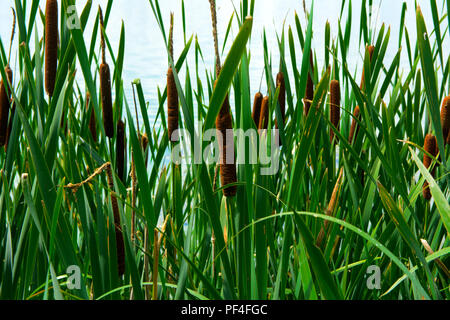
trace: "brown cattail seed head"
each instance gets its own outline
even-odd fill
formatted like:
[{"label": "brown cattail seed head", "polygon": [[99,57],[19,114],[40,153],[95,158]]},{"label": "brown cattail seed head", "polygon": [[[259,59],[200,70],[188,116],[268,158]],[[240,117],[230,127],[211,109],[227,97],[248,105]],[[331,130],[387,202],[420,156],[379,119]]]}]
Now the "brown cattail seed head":
[{"label": "brown cattail seed head", "polygon": [[259,120],[261,112],[261,106],[263,98],[263,95],[259,92],[255,94],[253,107],[252,116],[254,122],[256,127],[258,127],[259,123]]},{"label": "brown cattail seed head", "polygon": [[267,96],[265,96],[262,101],[261,107],[261,111],[260,116],[258,128],[259,130],[266,129],[267,129],[268,125],[269,107],[269,97]]},{"label": "brown cattail seed head", "polygon": [[360,118],[360,110],[359,106],[356,106],[353,113],[353,117],[349,135],[349,143],[352,143],[353,139],[353,137],[355,137],[355,141],[359,130],[359,127],[355,118],[358,119]]},{"label": "brown cattail seed head", "polygon": [[[219,144],[220,164],[220,171],[221,185],[225,186],[229,184],[237,182],[236,167],[235,159],[227,159],[227,154],[230,152],[234,153],[234,137],[230,133],[232,129],[232,120],[230,107],[228,97],[227,95],[216,119],[216,128],[219,134],[221,134],[222,140]],[[222,190],[225,197],[232,197],[236,195],[237,190],[237,186],[231,186]],[[214,87],[217,83],[217,79],[214,85]]]},{"label": "brown cattail seed head", "polygon": [[117,173],[122,182],[125,183],[124,170],[126,148],[125,129],[125,125],[123,121],[119,120],[117,124],[117,130],[116,151],[116,161]]},{"label": "brown cattail seed head", "polygon": [[[90,131],[94,142],[97,142],[96,120],[95,115],[95,111],[92,107],[91,111],[89,123],[89,129]],[[87,92],[86,95],[86,109],[89,113],[90,107],[91,97],[89,92]]]},{"label": "brown cattail seed head", "polygon": [[[434,156],[436,156],[438,152],[437,141],[435,136],[431,134],[427,134],[425,137],[424,146],[425,151]],[[425,182],[423,186],[423,195],[426,200],[430,200],[431,198],[431,193],[428,184],[428,182]],[[425,153],[424,154],[423,159],[423,163],[426,168],[428,169],[432,163],[433,159]],[[434,176],[434,170],[435,172],[434,168],[431,173],[432,176]]]},{"label": "brown cattail seed head", "polygon": [[[280,71],[277,75],[276,84],[280,89],[279,93],[278,100],[280,107],[281,114],[284,124],[285,118],[285,113],[286,93],[285,82],[283,73]],[[278,126],[276,118],[275,121],[275,128],[278,129]],[[281,137],[279,137],[279,145],[281,146],[282,144]]]},{"label": "brown cattail seed head", "polygon": [[45,20],[45,87],[47,94],[51,97],[54,91],[57,68],[58,35],[58,4],[57,0],[47,0],[46,5]]},{"label": "brown cattail seed head", "polygon": [[309,111],[311,104],[312,99],[313,101],[314,93],[314,84],[312,78],[312,74],[314,73],[313,66],[313,60],[312,51],[310,54],[310,67],[311,69],[308,75],[306,88],[304,105],[305,109],[305,113],[306,117],[309,113]]},{"label": "brown cattail seed head", "polygon": [[[425,151],[434,156],[438,155],[437,154],[437,141],[435,136],[431,134],[427,134],[425,137],[424,146]],[[424,152],[423,162],[424,166],[428,169],[429,168],[431,164],[433,159],[430,157],[425,153]]]},{"label": "brown cattail seed head", "polygon": [[168,127],[169,141],[175,142],[179,140],[178,134],[173,135],[173,132],[178,129],[179,117],[179,112],[178,95],[175,81],[172,68],[169,68],[167,75],[167,95],[168,117],[168,124],[167,122]]},{"label": "brown cattail seed head", "polygon": [[[221,185],[224,186],[237,182],[236,168],[236,164],[231,164],[225,163],[227,164],[221,164],[220,167]],[[237,191],[237,186],[235,185],[223,189],[223,193],[225,197],[233,197],[236,195]],[[226,151],[224,154],[225,160],[226,158]]]},{"label": "brown cattail seed head", "polygon": [[285,118],[285,112],[286,96],[286,92],[285,81],[284,76],[282,72],[279,72],[277,76],[276,83],[277,87],[280,87],[279,95],[278,97],[278,101],[280,105],[281,114],[284,122]]},{"label": "brown cattail seed head", "polygon": [[112,105],[111,84],[111,80],[110,71],[109,67],[107,63],[102,63],[100,66],[100,80],[101,96],[102,106],[103,122],[105,130],[106,136],[112,139],[114,135],[113,112]]},{"label": "brown cattail seed head", "polygon": [[5,68],[5,72],[8,78],[9,79],[2,79],[0,82],[0,146],[4,146],[6,143],[8,128],[8,120],[10,107],[10,103],[11,89],[8,84],[8,80],[11,85],[12,83],[12,70],[7,65]]},{"label": "brown cattail seed head", "polygon": [[[330,84],[330,120],[334,127],[339,130],[340,114],[340,89],[339,82],[336,80],[332,80]],[[330,142],[333,140],[334,136],[334,132],[331,128],[330,133]]]},{"label": "brown cattail seed head", "polygon": [[443,132],[443,137],[447,144],[449,143],[448,139],[450,131],[450,96],[446,96],[448,97],[445,97],[442,106],[440,116],[441,121],[441,125]]}]

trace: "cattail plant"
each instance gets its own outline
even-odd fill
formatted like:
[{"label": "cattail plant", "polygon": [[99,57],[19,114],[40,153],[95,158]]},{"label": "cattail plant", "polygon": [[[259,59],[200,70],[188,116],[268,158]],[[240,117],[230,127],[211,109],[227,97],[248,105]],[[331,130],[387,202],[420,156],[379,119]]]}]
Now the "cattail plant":
[{"label": "cattail plant", "polygon": [[[339,198],[341,190],[343,175],[343,168],[341,168],[336,182],[334,187],[332,193],[329,203],[326,210],[326,215],[331,216],[332,216],[336,209],[337,205],[339,202]],[[325,219],[324,224],[321,228],[316,240],[316,245],[317,247],[321,247],[323,239],[324,239],[327,234],[329,222],[330,221],[326,220]]]},{"label": "cattail plant", "polygon": [[258,128],[260,130],[267,129],[268,127],[269,106],[269,97],[267,96],[265,96],[262,101],[261,107],[261,111],[260,116]]},{"label": "cattail plant", "polygon": [[357,134],[358,136],[359,126],[356,120],[354,119],[360,119],[360,110],[359,106],[356,106],[353,112],[353,117],[350,130],[349,137],[349,143],[352,143],[354,138],[356,141]]},{"label": "cattail plant", "polygon": [[[178,94],[174,77],[172,68],[170,66],[167,73],[167,103],[168,113],[167,111],[168,122],[167,120],[169,140],[173,142],[178,141],[178,134],[173,135],[174,131],[178,130],[179,118],[179,107]],[[169,46],[169,53],[173,62],[173,53],[173,12],[170,18]]]},{"label": "cattail plant", "polygon": [[[437,141],[435,136],[431,134],[427,134],[425,137],[424,146],[424,150],[430,154],[435,157],[436,156],[438,152]],[[423,187],[423,195],[426,200],[430,200],[431,198],[431,193],[427,181],[425,181]],[[423,164],[427,169],[429,168],[431,164],[433,159],[428,155],[424,152],[423,160]],[[430,175],[434,176],[435,169],[434,167]]]},{"label": "cattail plant", "polygon": [[63,188],[71,190],[73,194],[76,194],[79,189],[84,185],[90,183],[96,177],[102,173],[106,171],[106,175],[113,212],[114,219],[114,223],[116,238],[117,259],[118,267],[118,275],[120,276],[125,273],[125,254],[123,234],[121,226],[119,209],[116,195],[114,187],[114,183],[112,171],[110,162],[106,162],[98,168],[85,180],[79,183],[70,183]]},{"label": "cattail plant", "polygon": [[167,120],[169,139],[171,141],[177,141],[178,137],[172,134],[174,131],[178,129],[179,115],[178,95],[175,81],[172,68],[169,68],[167,75],[167,92],[168,122]]},{"label": "cattail plant", "polygon": [[[95,112],[93,108],[92,108],[90,116],[89,125],[89,131],[90,131],[94,142],[97,142],[96,120],[95,116]],[[89,113],[90,107],[91,97],[89,92],[87,92],[86,95],[86,109]]]},{"label": "cattail plant", "polygon": [[[230,138],[232,139],[228,139],[228,133],[233,131],[231,111],[227,94],[216,119],[216,128],[218,135],[222,136],[222,140],[219,144],[220,172],[221,185],[224,186],[237,182],[236,167],[236,162],[233,157],[232,162],[231,164],[226,154],[230,151],[234,152],[234,138],[231,133]],[[217,31],[217,18],[215,4],[215,0],[209,0],[211,12],[215,54],[216,62],[216,77],[218,78],[221,70]],[[237,190],[237,186],[231,186],[224,189],[223,193],[225,197],[235,197]],[[216,79],[214,86],[215,87],[217,83]]]},{"label": "cattail plant", "polygon": [[[280,88],[279,91],[278,102],[280,106],[280,109],[283,122],[284,124],[285,118],[285,112],[286,96],[286,92],[284,76],[282,72],[280,71],[277,75],[276,82],[276,86]],[[282,144],[281,137],[279,137],[279,145],[281,146]],[[278,130],[278,126],[276,118],[275,120],[275,126]]]},{"label": "cattail plant", "polygon": [[441,125],[443,131],[443,135],[444,139],[447,144],[450,144],[450,140],[449,142],[450,136],[450,96],[446,96],[448,97],[445,97],[443,102],[440,115]]},{"label": "cattail plant", "polygon": [[[330,120],[333,126],[338,130],[339,130],[340,115],[340,89],[339,82],[336,80],[332,80],[330,84]],[[330,142],[332,142],[334,137],[334,132],[331,128],[330,131]],[[336,136],[336,140],[338,139]]]},{"label": "cattail plant", "polygon": [[45,19],[45,87],[47,94],[51,97],[53,96],[55,84],[57,68],[58,40],[58,4],[57,0],[47,0],[46,4]]},{"label": "cattail plant", "polygon": [[261,92],[259,92],[255,94],[252,113],[252,118],[256,126],[257,128],[259,124],[259,120],[261,112],[261,106],[263,98],[263,96]]},{"label": "cattail plant", "polygon": [[314,70],[313,55],[311,50],[310,55],[310,70],[308,73],[306,89],[304,103],[305,113],[306,117],[309,113],[312,99],[313,101],[314,95],[314,84],[312,78],[313,73],[314,75]]},{"label": "cattail plant", "polygon": [[277,88],[280,87],[279,95],[278,97],[278,101],[280,105],[280,108],[283,121],[285,120],[285,112],[286,96],[286,92],[285,81],[283,73],[280,71],[277,75],[276,82]]},{"label": "cattail plant", "polygon": [[[132,195],[132,204],[131,202],[132,207],[131,228],[131,239],[134,243],[135,237],[135,225],[136,221],[135,216],[135,211],[137,194],[137,180],[135,166],[135,164],[134,153],[132,149],[131,154],[131,167],[130,174],[132,181],[132,187],[131,191]],[[139,132],[139,138],[142,149],[145,153],[146,144],[144,147],[144,137]],[[147,157],[146,155],[145,165],[147,166]],[[145,229],[146,235],[148,231],[147,227],[146,226]],[[137,120],[137,124],[138,126],[138,122]]]},{"label": "cattail plant", "polygon": [[118,273],[121,277],[125,272],[125,252],[123,234],[120,221],[120,217],[118,204],[116,196],[114,190],[114,185],[111,167],[110,162],[106,169],[108,185],[111,195],[111,202],[113,210],[116,239],[117,258],[118,268]]},{"label": "cattail plant", "polygon": [[[221,185],[225,186],[229,184],[237,182],[236,169],[236,164],[233,157],[231,164],[227,158],[227,154],[230,150],[234,153],[234,139],[232,135],[229,137],[229,133],[232,128],[232,120],[230,107],[228,97],[227,95],[216,119],[216,128],[218,133],[222,138],[221,144],[219,142],[220,166],[220,171]],[[231,186],[223,189],[224,196],[229,197],[235,196],[237,190],[237,186]]]},{"label": "cattail plant", "polygon": [[112,106],[111,83],[111,78],[109,65],[106,62],[106,54],[104,34],[104,27],[103,16],[101,8],[99,6],[99,11],[101,31],[101,40],[102,58],[102,62],[100,66],[100,86],[102,106],[103,122],[106,136],[112,139],[114,135],[113,112]]},{"label": "cattail plant", "polygon": [[124,174],[125,162],[126,148],[125,127],[125,123],[121,120],[119,120],[117,124],[117,128],[116,151],[116,163],[117,173],[122,182],[125,184],[125,178]]},{"label": "cattail plant", "polygon": [[[8,129],[8,120],[10,111],[11,103],[13,76],[12,70],[9,66],[12,45],[15,31],[15,27],[16,17],[14,9],[12,9],[13,15],[13,21],[12,32],[10,40],[10,45],[8,59],[7,63],[4,70],[7,77],[7,79],[1,79],[0,84],[0,146],[5,146],[5,150],[7,143],[9,136],[9,132],[11,128]],[[13,126],[12,125],[12,121],[10,121],[11,125],[9,127]],[[11,119],[14,118],[12,114]]]},{"label": "cattail plant", "polygon": [[[373,45],[369,45],[371,46],[366,46],[366,50],[368,50],[369,54],[369,60],[371,63],[373,55],[375,48]],[[362,76],[360,87],[361,90],[365,90],[365,76],[364,69],[363,67]]]}]

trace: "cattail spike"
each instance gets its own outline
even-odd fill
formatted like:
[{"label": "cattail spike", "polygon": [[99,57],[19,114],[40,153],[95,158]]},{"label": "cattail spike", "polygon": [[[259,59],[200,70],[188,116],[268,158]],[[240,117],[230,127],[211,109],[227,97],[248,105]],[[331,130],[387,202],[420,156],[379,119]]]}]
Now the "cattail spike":
[{"label": "cattail spike", "polygon": [[440,115],[441,125],[445,142],[445,143],[450,144],[449,137],[450,137],[449,132],[450,134],[450,96],[446,96],[448,97],[445,97],[443,102]]},{"label": "cattail spike", "polygon": [[214,43],[215,54],[216,62],[216,76],[218,77],[220,73],[221,66],[220,59],[219,48],[217,32],[217,16],[216,9],[215,0],[209,0],[210,4],[210,8],[212,20],[212,27]]},{"label": "cattail spike", "polygon": [[173,39],[173,30],[174,20],[174,16],[173,12],[171,12],[170,17],[170,21],[169,38],[169,53],[172,60],[173,62],[174,58]]},{"label": "cattail spike", "polygon": [[[339,82],[336,80],[332,80],[330,84],[330,120],[334,127],[338,130],[339,130],[340,115],[340,89]],[[332,142],[334,137],[334,132],[331,128],[330,133],[330,142]]]},{"label": "cattail spike", "polygon": [[[175,142],[179,140],[178,134],[172,134],[178,129],[179,121],[179,107],[178,94],[174,77],[173,70],[170,66],[167,75],[167,106],[168,110],[167,115],[168,119],[167,123],[168,127],[168,133],[169,141]],[[173,13],[171,13],[170,19],[169,42],[169,53],[173,62],[174,57],[173,48]]]},{"label": "cattail spike", "polygon": [[123,121],[119,120],[117,124],[117,129],[116,152],[116,161],[117,173],[122,182],[125,184],[125,177],[124,173],[125,163],[126,145],[125,130],[125,124]]},{"label": "cattail spike", "polygon": [[102,63],[100,66],[100,83],[102,106],[103,122],[105,130],[106,136],[112,139],[114,135],[113,114],[112,104],[111,85],[111,78],[109,66],[107,63]]},{"label": "cattail spike", "polygon": [[101,7],[99,5],[99,16],[101,31],[101,40],[102,58],[102,62],[100,66],[100,86],[102,106],[103,122],[106,136],[110,138],[114,138],[114,129],[113,110],[112,105],[111,82],[111,78],[109,65],[106,62],[105,41],[103,33],[105,31],[104,26],[103,15]]},{"label": "cattail spike", "polygon": [[269,107],[269,97],[267,96],[265,96],[262,101],[261,107],[261,111],[260,116],[258,128],[260,130],[267,129],[268,125]]},{"label": "cattail spike", "polygon": [[105,31],[104,28],[104,23],[102,10],[100,6],[99,7],[99,13],[100,31],[101,46],[102,58],[102,63],[106,63],[106,48],[104,34],[103,32]]},{"label": "cattail spike", "polygon": [[252,114],[252,118],[256,126],[257,127],[258,127],[261,110],[261,106],[263,98],[263,95],[260,93],[262,92],[259,92],[255,94],[253,108]]},{"label": "cattail spike", "polygon": [[355,118],[359,119],[360,117],[360,110],[359,106],[356,106],[353,113],[353,117],[349,135],[349,143],[352,143],[354,138],[356,141],[357,134],[358,136],[359,126]]},{"label": "cattail spike", "polygon": [[91,97],[89,92],[87,92],[86,95],[86,109],[89,113],[89,109],[91,112],[90,116],[89,125],[89,129],[90,131],[94,142],[97,142],[96,120],[95,114],[95,111],[92,107],[92,110],[90,110],[90,107]]},{"label": "cattail spike", "polygon": [[312,78],[313,73],[314,75],[314,69],[312,50],[310,53],[310,68],[311,68],[308,74],[304,103],[305,111],[305,113],[306,117],[309,113],[312,99],[313,101],[314,95],[314,84]]},{"label": "cattail spike", "polygon": [[[436,157],[437,141],[435,136],[431,134],[427,134],[425,137],[424,144],[424,149],[430,154]],[[424,166],[428,169],[429,168],[431,164],[433,159],[425,153],[424,152],[423,162]]]},{"label": "cattail spike", "polygon": [[283,121],[285,120],[285,115],[286,95],[286,91],[284,75],[281,71],[277,74],[276,84],[277,82],[277,87],[280,87],[279,95],[278,97],[278,101],[280,105],[280,108]]},{"label": "cattail spike", "polygon": [[[223,140],[219,144],[220,165],[219,168],[221,181],[221,185],[224,186],[237,182],[236,165],[235,157],[234,156],[230,163],[228,152],[234,153],[234,136],[227,137],[232,130],[232,120],[230,107],[228,97],[227,95],[216,119],[216,129],[219,136],[220,134]],[[237,186],[231,186],[222,190],[225,197],[235,197],[237,190]],[[217,79],[214,85],[214,87],[217,83]]]},{"label": "cattail spike", "polygon": [[179,108],[178,95],[175,81],[172,68],[169,68],[167,75],[167,105],[168,111],[167,115],[168,119],[168,124],[167,122],[168,127],[169,141],[175,142],[179,140],[178,133],[172,134],[178,129],[179,119]]},{"label": "cattail spike", "polygon": [[[283,73],[280,71],[277,75],[276,81],[277,89],[279,86],[280,90],[279,91],[278,102],[280,106],[281,115],[282,117],[283,123],[284,125],[285,117],[285,113],[286,93],[285,82]],[[283,145],[282,144],[282,141],[280,135],[278,139],[279,141],[279,146]],[[276,118],[275,121],[275,128],[278,129],[278,124]]]},{"label": "cattail spike", "polygon": [[[216,123],[216,127],[218,131],[222,134],[222,142],[219,146],[220,160],[220,164],[219,168],[221,181],[221,185],[224,186],[237,182],[236,167],[235,159],[233,158],[231,164],[228,158],[228,153],[230,152],[234,153],[234,141],[231,136],[229,140],[226,134],[228,134],[227,130],[232,130],[232,121],[229,107],[228,98],[226,98],[222,107],[223,112],[217,117]],[[237,190],[237,186],[231,186],[223,189],[223,193],[225,197],[235,197]]]},{"label": "cattail spike", "polygon": [[[230,151],[234,153],[234,139],[231,135],[231,139],[227,139],[227,131],[232,130],[232,120],[228,97],[227,95],[216,118],[216,129],[222,137],[222,142],[219,146],[220,165],[219,165],[221,181],[222,186],[237,182],[236,169],[236,162],[234,158],[232,159],[232,163],[229,163],[227,155]],[[212,20],[212,30],[213,34],[216,63],[216,77],[218,78],[220,74],[221,68],[217,30],[217,17],[215,0],[209,0]],[[231,186],[222,190],[225,197],[235,197],[237,190],[237,186]],[[217,79],[213,85],[215,87],[217,83]]]},{"label": "cattail spike", "polygon": [[16,14],[14,8],[11,7],[11,8],[13,15],[13,20],[12,31],[10,40],[10,44],[8,58],[8,66],[10,63],[10,59],[11,55],[12,45],[15,33],[16,19]]},{"label": "cattail spike", "polygon": [[[227,131],[232,130],[232,120],[228,97],[227,95],[216,118],[216,130],[218,131],[218,135],[222,135],[222,143],[219,144],[220,168],[221,185],[225,186],[229,184],[237,182],[236,169],[236,162],[234,158],[232,159],[232,163],[229,163],[227,155],[230,151],[234,153],[234,136],[229,137],[232,139],[227,139]],[[209,0],[212,22],[212,30],[213,34],[216,63],[216,77],[219,77],[221,69],[217,29],[217,17],[215,0]],[[237,186],[231,186],[222,190],[225,197],[235,197],[237,190]],[[217,79],[214,84],[214,89],[217,83]]]},{"label": "cattail spike", "polygon": [[[231,164],[225,163],[220,165],[221,186],[225,186],[237,182],[236,167],[235,163]],[[236,195],[237,191],[237,187],[238,186],[234,185],[223,189],[223,195],[226,197],[233,197]],[[226,159],[226,150],[223,154],[223,159]]]},{"label": "cattail spike", "polygon": [[52,98],[54,90],[57,69],[58,41],[58,4],[57,0],[47,0],[46,5],[45,20],[45,88],[48,95]]}]

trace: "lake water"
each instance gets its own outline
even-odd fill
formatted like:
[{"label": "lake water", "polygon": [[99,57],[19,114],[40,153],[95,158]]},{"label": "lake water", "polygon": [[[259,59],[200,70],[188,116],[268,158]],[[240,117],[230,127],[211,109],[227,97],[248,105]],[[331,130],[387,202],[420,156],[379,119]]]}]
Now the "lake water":
[{"label": "lake water", "polygon": [[[117,53],[122,19],[125,23],[126,43],[123,79],[128,103],[132,106],[131,81],[140,77],[143,86],[146,100],[150,102],[149,114],[152,119],[157,112],[157,86],[164,88],[166,79],[167,55],[163,40],[148,0],[115,0],[107,28],[107,33],[114,51]],[[279,55],[276,35],[281,33],[282,23],[286,18],[286,27],[292,25],[298,53],[300,51],[295,29],[294,12],[298,13],[304,30],[307,28],[301,0],[256,0],[253,29],[250,47],[252,56],[250,66],[251,90],[252,95],[258,91],[264,63],[262,40],[262,34],[265,27],[274,67],[278,67]],[[416,34],[414,0],[400,1],[375,1],[372,10],[372,23],[378,30],[383,22],[391,28],[391,38],[385,61],[386,65],[390,64],[398,49],[398,33],[400,26],[400,15],[403,2],[408,3],[405,23],[410,33],[411,43],[415,44]],[[205,67],[209,70],[214,70],[214,53],[211,29],[211,20],[208,0],[185,0],[186,18],[186,31],[188,39],[192,34],[197,35],[203,54]],[[318,62],[322,69],[324,58],[324,29],[326,20],[330,21],[332,37],[337,37],[341,1],[333,0],[315,0],[313,48],[316,49]],[[364,47],[359,45],[359,27],[361,2],[353,0],[352,5],[352,32],[349,58],[350,70],[361,69]],[[174,50],[176,56],[181,53],[184,45],[181,17],[181,0],[165,0],[160,2],[164,22],[168,27],[170,11],[175,13],[174,39]],[[233,0],[217,0],[219,41],[222,46],[228,22],[233,10]],[[0,13],[0,35],[4,45],[8,47],[12,17],[7,8],[14,5],[14,0],[2,0],[2,9]],[[421,7],[426,20],[428,31],[433,26],[429,0],[419,0],[418,3]],[[85,41],[89,43],[95,15],[91,14],[91,18],[85,33]],[[188,60],[191,72],[195,71],[194,49],[192,45]],[[99,4],[105,9],[107,0],[93,0],[93,11]],[[405,50],[403,50],[401,65],[406,68],[408,64]],[[440,17],[442,17],[443,0],[437,1]],[[237,23],[234,23],[231,33],[231,40],[237,33]],[[78,13],[87,1],[77,1]],[[81,88],[83,83],[81,70],[77,74]],[[43,28],[38,18],[38,32],[41,37]],[[343,21],[347,20],[347,4],[345,5]],[[41,0],[40,7],[45,12],[45,1]],[[444,44],[447,49],[449,38],[447,33]],[[447,19],[441,27],[441,33],[447,26]],[[17,50],[13,50],[12,64],[14,68],[14,56]],[[311,0],[306,1],[306,8],[310,7]],[[234,4],[239,8],[239,0],[234,0]],[[184,79],[184,67],[179,74]],[[264,84],[260,91],[267,93]],[[201,64],[200,69],[204,79],[204,72]],[[222,61],[224,61],[227,52],[226,48]],[[302,58],[299,53],[298,62]],[[273,70],[274,75],[279,70]]]}]

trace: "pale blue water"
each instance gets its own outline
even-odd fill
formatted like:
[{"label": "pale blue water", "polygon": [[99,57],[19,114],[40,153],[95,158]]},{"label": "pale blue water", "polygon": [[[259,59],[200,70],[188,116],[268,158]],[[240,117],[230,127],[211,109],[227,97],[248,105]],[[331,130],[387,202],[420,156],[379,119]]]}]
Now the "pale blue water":
[{"label": "pale blue water", "polygon": [[[148,0],[115,0],[107,30],[112,47],[117,54],[122,20],[125,22],[126,44],[123,76],[126,97],[130,106],[132,105],[131,81],[140,77],[143,86],[146,100],[150,102],[149,113],[150,119],[155,116],[157,109],[157,87],[164,88],[166,79],[167,55],[163,40]],[[301,0],[256,0],[253,31],[250,46],[252,56],[250,64],[251,95],[258,91],[264,63],[262,43],[262,31],[266,30],[274,68],[273,75],[278,71],[279,55],[276,35],[281,33],[282,20],[286,19],[285,31],[290,24],[293,29],[299,61],[301,57],[294,19],[294,11],[298,13],[305,31],[306,23]],[[214,54],[211,30],[211,20],[208,0],[185,0],[186,16],[186,31],[188,39],[192,34],[198,37],[205,61],[200,64],[201,76],[204,81],[204,68],[214,70]],[[326,20],[330,21],[332,38],[337,37],[341,0],[316,0],[314,11],[314,31],[313,48],[317,50],[318,65],[323,66],[324,60],[324,29]],[[371,22],[379,31],[382,21],[391,26],[391,38],[385,62],[389,66],[398,48],[398,34],[401,10],[403,1],[374,1]],[[360,73],[364,46],[359,47],[360,1],[353,0],[352,5],[352,26],[351,45],[349,56],[350,70],[355,70],[358,66],[357,79]],[[174,46],[175,55],[180,54],[184,46],[181,18],[181,0],[161,0],[160,5],[167,29],[171,10],[175,13]],[[226,29],[233,10],[233,0],[217,0],[219,41],[222,46]],[[7,8],[14,5],[14,0],[2,0],[0,15],[0,35],[4,45],[8,47],[12,17]],[[406,0],[408,8],[405,22],[410,34],[411,42],[415,44],[416,34],[414,0]],[[428,30],[433,29],[429,0],[418,0],[426,20]],[[194,73],[195,69],[194,50],[192,45],[187,61],[191,71],[193,84],[195,82]],[[90,43],[90,37],[95,16],[92,12],[85,34],[86,43]],[[93,0],[93,10],[96,11],[99,3],[106,8],[106,0]],[[404,68],[409,66],[405,50],[403,50],[401,64]],[[237,33],[237,23],[234,22],[228,45]],[[442,17],[443,0],[437,1],[440,16]],[[86,1],[77,1],[78,12],[85,6]],[[38,17],[37,21],[39,35],[42,36],[42,23]],[[81,88],[83,88],[82,74],[80,69],[77,75]],[[445,38],[444,49],[449,47],[449,38],[448,33]],[[185,68],[180,71],[180,79],[184,82]],[[441,26],[441,33],[447,28],[447,19]],[[45,12],[45,0],[40,0],[41,9]],[[344,21],[346,20],[348,3],[344,10]],[[234,0],[234,4],[239,8],[239,0]],[[311,0],[307,0],[305,6],[310,7]],[[264,84],[261,89],[264,94],[267,90]],[[290,68],[290,58],[287,58],[288,68]],[[225,59],[227,48],[221,60]],[[14,67],[14,57],[12,63]]]}]

